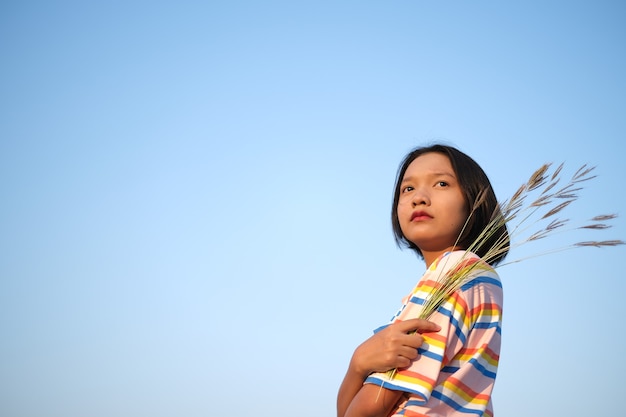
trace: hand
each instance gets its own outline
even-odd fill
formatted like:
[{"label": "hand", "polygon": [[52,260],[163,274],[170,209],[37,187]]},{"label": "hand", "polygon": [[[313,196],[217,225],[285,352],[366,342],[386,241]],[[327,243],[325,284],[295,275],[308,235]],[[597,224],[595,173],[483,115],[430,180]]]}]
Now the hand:
[{"label": "hand", "polygon": [[373,372],[383,372],[391,369],[407,367],[418,356],[417,349],[423,342],[423,338],[420,333],[440,331],[440,325],[421,319],[411,319],[391,324],[375,334],[358,346],[353,355],[350,366],[358,373],[364,377]]}]

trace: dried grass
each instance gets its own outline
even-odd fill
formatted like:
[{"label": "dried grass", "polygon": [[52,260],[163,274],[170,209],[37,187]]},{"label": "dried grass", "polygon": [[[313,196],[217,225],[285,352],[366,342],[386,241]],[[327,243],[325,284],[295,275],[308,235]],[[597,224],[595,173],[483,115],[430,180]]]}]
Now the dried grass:
[{"label": "dried grass", "polygon": [[[591,223],[567,229],[570,224],[570,219],[561,219],[556,216],[580,198],[578,192],[584,188],[580,184],[594,179],[596,175],[591,175],[595,167],[581,166],[563,187],[554,191],[561,179],[564,164],[561,164],[550,174],[551,164],[544,164],[532,174],[526,183],[521,185],[512,197],[499,205],[500,210],[496,210],[487,226],[476,240],[466,249],[466,253],[472,252],[494,236],[503,224],[507,225],[510,239],[498,239],[482,259],[489,264],[506,252],[514,248],[543,239],[558,232],[572,231],[577,229],[596,230],[605,230],[612,227],[604,222],[616,219],[617,214],[604,214],[593,217]],[[461,261],[449,269],[449,273],[438,278],[436,290],[432,291],[423,305],[419,318],[428,319],[450,296],[464,285],[474,269],[480,267],[481,263],[474,263],[468,266],[461,265],[465,257],[461,257]],[[517,263],[523,260],[564,250],[580,247],[612,247],[626,244],[623,240],[614,240],[581,241],[565,246],[506,262],[501,263],[496,267]],[[476,198],[466,224],[485,198],[486,189]],[[388,378],[392,380],[398,369],[387,371]],[[534,194],[539,194],[532,202],[526,203]]]}]

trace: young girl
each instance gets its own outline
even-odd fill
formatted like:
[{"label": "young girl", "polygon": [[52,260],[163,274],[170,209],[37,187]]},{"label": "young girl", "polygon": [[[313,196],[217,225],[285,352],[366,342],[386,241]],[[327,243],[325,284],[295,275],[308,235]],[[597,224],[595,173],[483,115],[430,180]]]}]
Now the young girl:
[{"label": "young girl", "polygon": [[[491,266],[485,264],[475,270],[461,288],[451,295],[428,321],[417,319],[422,304],[437,278],[455,266],[460,257],[478,263],[496,238],[509,239],[505,224],[489,239],[471,253],[465,251],[477,238],[499,207],[487,176],[475,161],[455,148],[440,144],[416,149],[407,155],[401,164],[396,181],[392,211],[392,221],[396,242],[412,249],[424,260],[428,268],[413,291],[403,301],[403,305],[390,324],[359,346],[355,351],[339,391],[337,403],[338,417],[377,416],[493,416],[491,397],[499,358],[502,304],[502,287],[498,276]],[[486,195],[470,216],[470,211],[479,194],[486,191]],[[494,266],[506,256],[506,252],[493,261]],[[386,371],[396,369],[392,378]]]}]

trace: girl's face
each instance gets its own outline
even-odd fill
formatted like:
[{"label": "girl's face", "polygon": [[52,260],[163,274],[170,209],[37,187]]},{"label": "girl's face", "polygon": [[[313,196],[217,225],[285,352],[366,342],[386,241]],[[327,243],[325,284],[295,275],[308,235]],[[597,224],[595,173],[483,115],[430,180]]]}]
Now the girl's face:
[{"label": "girl's face", "polygon": [[400,194],[397,211],[400,227],[406,239],[412,242],[420,249],[428,266],[437,256],[453,248],[468,215],[468,207],[465,201],[463,193],[449,159],[446,155],[438,153],[427,153],[418,157],[410,163],[405,173],[400,186]]}]

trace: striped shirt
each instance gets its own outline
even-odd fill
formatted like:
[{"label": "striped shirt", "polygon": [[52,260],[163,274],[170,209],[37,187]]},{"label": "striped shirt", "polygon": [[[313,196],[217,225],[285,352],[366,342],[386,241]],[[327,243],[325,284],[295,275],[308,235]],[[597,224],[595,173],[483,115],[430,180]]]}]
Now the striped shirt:
[{"label": "striped shirt", "polygon": [[478,267],[472,270],[462,287],[449,297],[429,319],[442,326],[440,332],[423,334],[424,344],[418,349],[419,357],[407,368],[398,369],[391,379],[386,373],[375,373],[370,375],[364,383],[380,385],[388,389],[404,391],[403,399],[391,416],[444,416],[448,417],[493,416],[491,398],[500,354],[502,307],[502,285],[495,270],[480,260],[479,256],[463,251],[447,252],[432,263],[415,288],[404,300],[401,308],[392,319],[391,323],[418,317],[422,305],[439,277],[458,265],[458,261],[477,263]]}]

